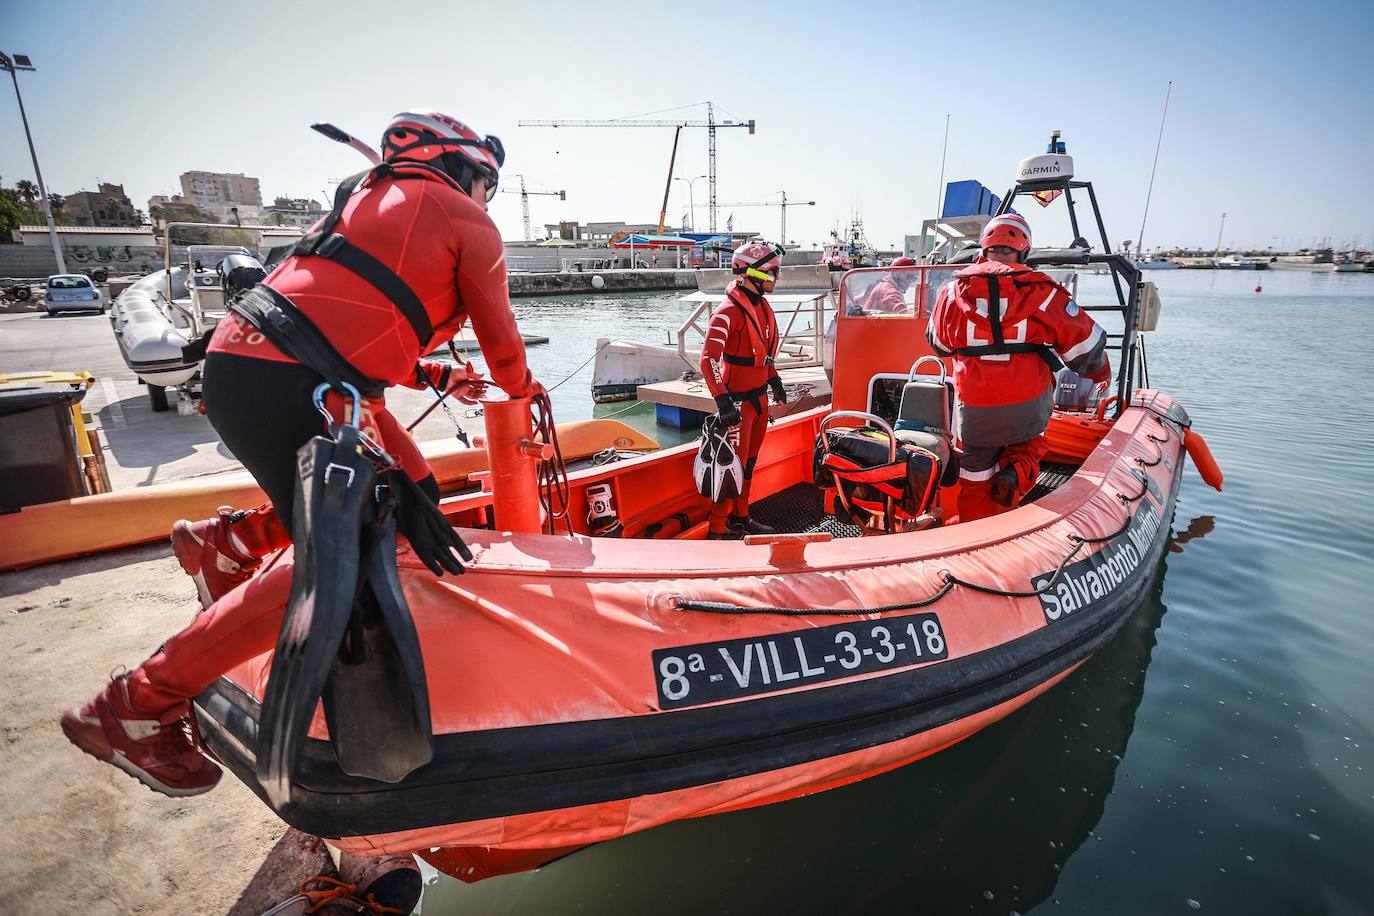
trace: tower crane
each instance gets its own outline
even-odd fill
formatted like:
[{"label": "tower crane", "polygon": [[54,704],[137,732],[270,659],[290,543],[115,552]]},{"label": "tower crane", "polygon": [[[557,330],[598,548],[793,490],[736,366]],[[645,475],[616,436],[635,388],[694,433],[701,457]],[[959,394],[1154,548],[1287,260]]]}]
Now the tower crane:
[{"label": "tower crane", "polygon": [[533,241],[531,228],[528,196],[532,195],[547,196],[557,196],[561,200],[566,200],[566,194],[565,190],[551,191],[527,191],[524,174],[518,174],[520,181],[520,187],[519,191],[512,189],[498,189],[497,193],[515,194],[517,193],[521,196],[523,216],[524,239],[527,243]]},{"label": "tower crane", "polygon": [[720,204],[724,207],[751,207],[755,206],[774,207],[779,207],[781,211],[780,237],[779,243],[786,247],[786,216],[788,207],[801,206],[814,206],[816,201],[787,201],[787,191],[780,191],[781,201],[739,202]]},{"label": "tower crane", "polygon": [[[754,119],[743,121],[726,120],[718,122],[714,117],[714,103],[707,101],[706,105],[708,110],[707,120],[652,120],[630,119],[592,120],[523,120],[516,122],[520,127],[667,127],[676,128],[678,132],[685,127],[708,128],[709,198],[709,228],[713,233],[716,229],[717,200],[716,189],[716,132],[718,128],[747,128],[750,135],[755,133],[756,123]],[[675,134],[674,152],[676,148],[677,134]],[[671,184],[671,166],[668,183]]]}]

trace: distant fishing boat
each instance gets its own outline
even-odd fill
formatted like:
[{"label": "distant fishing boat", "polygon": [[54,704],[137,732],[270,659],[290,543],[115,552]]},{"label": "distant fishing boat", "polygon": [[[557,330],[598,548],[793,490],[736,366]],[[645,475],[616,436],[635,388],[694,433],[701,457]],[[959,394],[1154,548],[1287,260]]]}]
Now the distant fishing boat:
[{"label": "distant fishing boat", "polygon": [[1252,270],[1267,269],[1267,262],[1260,258],[1250,258],[1238,256],[1230,256],[1223,258],[1217,258],[1214,263],[1215,269]]}]

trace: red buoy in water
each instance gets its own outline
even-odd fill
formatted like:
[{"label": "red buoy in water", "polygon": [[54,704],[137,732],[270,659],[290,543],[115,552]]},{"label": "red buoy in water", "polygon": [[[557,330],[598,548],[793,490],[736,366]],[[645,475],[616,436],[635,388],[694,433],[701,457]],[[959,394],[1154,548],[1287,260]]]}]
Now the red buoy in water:
[{"label": "red buoy in water", "polygon": [[1220,492],[1223,484],[1223,474],[1202,435],[1187,427],[1184,434],[1184,445],[1189,456],[1205,482]]},{"label": "red buoy in water", "polygon": [[1262,292],[1262,286],[1258,285],[1255,288],[1254,292],[1258,294]]}]

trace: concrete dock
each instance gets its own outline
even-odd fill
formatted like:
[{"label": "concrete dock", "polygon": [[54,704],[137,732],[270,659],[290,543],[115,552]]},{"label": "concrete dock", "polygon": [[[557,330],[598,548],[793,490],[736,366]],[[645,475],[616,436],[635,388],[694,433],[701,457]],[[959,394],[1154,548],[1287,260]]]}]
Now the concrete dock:
[{"label": "concrete dock", "polygon": [[[0,367],[7,373],[46,370],[86,370],[97,379],[80,406],[99,430],[112,486],[115,490],[242,469],[201,413],[179,414],[175,406],[166,412],[153,412],[145,388],[124,364],[105,316],[72,312],[49,316],[42,311],[12,309],[0,316]],[[387,392],[387,405],[403,423],[408,423],[433,403],[433,394],[397,387]],[[416,427],[414,434],[419,441],[454,438],[454,426],[442,410],[435,410]],[[460,404],[453,407],[469,435],[483,431],[481,417],[463,418]],[[528,334],[527,344],[548,340]]]}]

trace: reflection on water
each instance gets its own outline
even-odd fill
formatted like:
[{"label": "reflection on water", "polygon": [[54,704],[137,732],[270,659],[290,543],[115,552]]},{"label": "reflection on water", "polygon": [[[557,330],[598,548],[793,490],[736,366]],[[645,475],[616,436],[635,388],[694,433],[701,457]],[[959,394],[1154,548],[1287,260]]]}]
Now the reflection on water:
[{"label": "reflection on water", "polygon": [[1200,539],[1215,529],[1215,518],[1209,515],[1196,517],[1188,524],[1184,531],[1175,533],[1167,547],[1168,551],[1172,553],[1183,553],[1183,545],[1194,539]]},{"label": "reflection on water", "polygon": [[[1374,516],[1369,447],[1374,440],[1374,366],[1374,276],[1271,272],[1256,295],[1253,277],[1230,272],[1171,271],[1152,274],[1165,304],[1159,330],[1149,340],[1151,381],[1180,398],[1226,474],[1226,493],[1208,490],[1189,467],[1176,508],[1179,523],[1154,593],[1115,641],[1057,687],[1006,720],[927,760],[846,788],[766,808],[677,823],[583,851],[533,874],[503,877],[468,887],[445,878],[428,888],[423,913],[861,913],[1374,913],[1374,664],[1374,615],[1369,598]],[[551,300],[525,301],[527,329],[554,338],[530,353],[545,378],[572,371],[607,333],[561,313]],[[660,330],[632,336],[654,341],[678,320],[671,300],[624,297],[613,306],[565,304],[564,311],[596,310],[596,321]],[[562,419],[591,414],[588,380],[563,386],[587,399],[583,413],[559,405]],[[1085,277],[1079,299],[1105,292],[1106,278]],[[1295,351],[1300,333],[1320,325],[1320,334]]]}]

